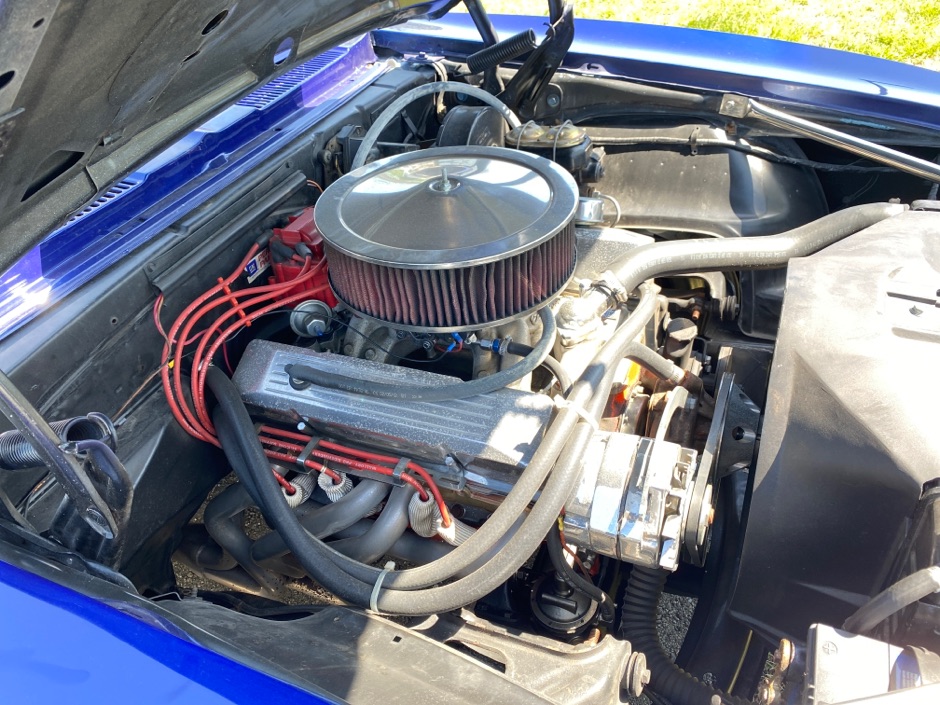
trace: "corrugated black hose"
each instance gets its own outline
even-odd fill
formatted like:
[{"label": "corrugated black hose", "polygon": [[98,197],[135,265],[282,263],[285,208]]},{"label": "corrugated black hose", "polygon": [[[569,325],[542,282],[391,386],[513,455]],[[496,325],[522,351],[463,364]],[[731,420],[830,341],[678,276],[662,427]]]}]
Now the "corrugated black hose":
[{"label": "corrugated black hose", "polygon": [[644,654],[651,674],[649,689],[673,705],[745,705],[751,702],[746,699],[725,694],[702,682],[675,664],[661,647],[656,622],[658,605],[668,573],[662,570],[634,566],[624,592],[621,608],[621,636],[630,641],[634,650]]}]

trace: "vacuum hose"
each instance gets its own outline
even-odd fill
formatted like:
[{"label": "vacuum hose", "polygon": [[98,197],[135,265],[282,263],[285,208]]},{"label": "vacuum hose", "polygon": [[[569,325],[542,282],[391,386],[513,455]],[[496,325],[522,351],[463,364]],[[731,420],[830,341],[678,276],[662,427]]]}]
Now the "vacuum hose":
[{"label": "vacuum hose", "polygon": [[419,98],[436,93],[447,92],[462,94],[481,101],[498,111],[512,128],[518,127],[521,123],[519,119],[506,104],[487,91],[469,84],[452,81],[439,81],[419,86],[408,91],[387,106],[376,119],[363,138],[351,165],[352,171],[365,165],[370,153],[384,130],[393,120],[398,119],[401,113],[406,107]]},{"label": "vacuum hose", "polygon": [[538,311],[544,329],[538,342],[524,358],[507,368],[488,376],[468,381],[432,387],[382,383],[348,377],[302,365],[288,365],[285,369],[289,376],[291,386],[297,389],[304,389],[312,385],[375,397],[404,401],[433,402],[451,401],[489,393],[502,389],[531,373],[547,359],[553,347],[557,331],[553,314],[547,306]]}]

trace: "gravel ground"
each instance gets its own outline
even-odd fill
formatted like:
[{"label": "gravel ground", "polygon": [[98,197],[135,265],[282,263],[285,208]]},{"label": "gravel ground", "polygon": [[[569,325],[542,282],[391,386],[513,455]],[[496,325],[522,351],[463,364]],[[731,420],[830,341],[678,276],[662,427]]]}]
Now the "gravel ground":
[{"label": "gravel ground", "polygon": [[657,624],[663,648],[671,658],[675,659],[685,637],[696,605],[696,599],[692,598],[668,594],[664,594],[659,606],[657,617]]}]

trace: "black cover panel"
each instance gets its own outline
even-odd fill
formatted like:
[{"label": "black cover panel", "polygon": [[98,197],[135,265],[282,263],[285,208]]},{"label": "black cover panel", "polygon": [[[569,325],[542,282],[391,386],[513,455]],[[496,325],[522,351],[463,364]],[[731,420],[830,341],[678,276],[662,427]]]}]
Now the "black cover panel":
[{"label": "black cover panel", "polygon": [[273,0],[237,3],[232,0],[150,0],[146,2],[115,2],[111,0],[6,0],[0,4],[0,271],[4,270],[45,232],[148,156],[256,87],[312,56],[356,34],[419,15],[437,15],[457,0],[436,0],[411,4],[368,1],[334,2],[327,0]]},{"label": "black cover panel", "polygon": [[294,679],[351,703],[382,703],[386,705],[447,702],[456,705],[473,705],[479,703],[506,703],[537,705],[547,701],[515,684],[502,674],[477,662],[474,658],[431,640],[419,632],[379,617],[337,606],[329,606],[306,617],[285,621],[262,619],[197,600],[186,600],[177,603],[165,602],[160,606],[189,622],[261,659],[268,659],[290,671]]},{"label": "black cover panel", "polygon": [[936,372],[940,355],[940,214],[908,212],[857,234],[813,256],[790,262],[780,331],[774,359],[740,569],[732,609],[741,618],[768,634],[802,640],[812,622],[838,625],[871,595],[880,590],[907,530],[924,483],[940,474],[940,434],[937,429],[940,378]]}]

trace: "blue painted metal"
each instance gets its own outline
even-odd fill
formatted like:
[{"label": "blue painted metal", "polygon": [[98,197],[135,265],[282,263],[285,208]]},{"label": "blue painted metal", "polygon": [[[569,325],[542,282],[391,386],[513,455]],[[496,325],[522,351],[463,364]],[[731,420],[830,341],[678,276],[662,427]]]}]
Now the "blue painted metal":
[{"label": "blue painted metal", "polygon": [[335,702],[298,688],[218,654],[192,641],[176,626],[152,614],[96,600],[34,574],[0,561],[0,701],[10,703],[67,703],[71,705],[99,705],[103,703],[132,703],[136,705],[217,705],[225,703],[318,705]]},{"label": "blue painted metal", "polygon": [[[577,19],[575,39],[563,67],[665,85],[744,94],[754,97],[859,114],[876,127],[888,121],[919,127],[940,128],[940,72],[863,55],[762,38],[741,36],[702,30],[631,23]],[[415,21],[374,33],[376,45],[402,52],[413,52],[469,54],[483,46],[469,16],[452,13],[434,22]],[[491,17],[501,39],[545,22],[545,18],[495,15]]]},{"label": "blue painted metal", "polygon": [[246,173],[375,78],[383,69],[376,61],[368,36],[314,57],[252,93],[159,154],[77,213],[0,277],[0,337],[7,335],[58,299],[64,297]]}]

